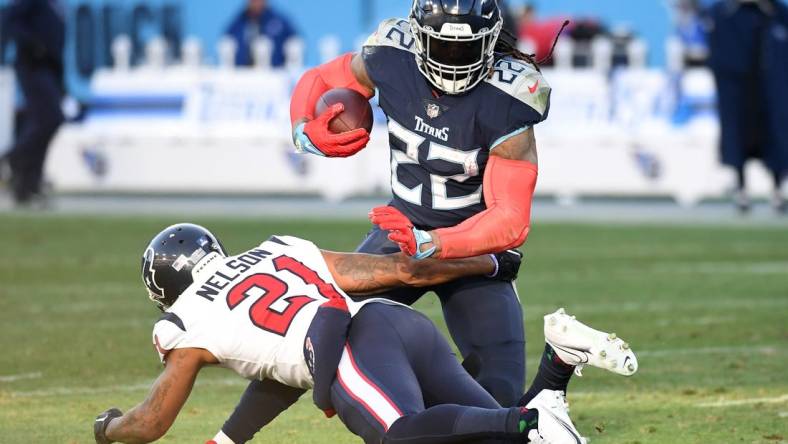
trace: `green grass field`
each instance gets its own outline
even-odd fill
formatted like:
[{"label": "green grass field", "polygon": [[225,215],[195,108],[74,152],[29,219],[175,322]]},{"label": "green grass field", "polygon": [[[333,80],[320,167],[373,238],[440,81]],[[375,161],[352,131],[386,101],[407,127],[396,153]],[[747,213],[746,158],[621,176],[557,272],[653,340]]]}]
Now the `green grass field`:
[{"label": "green grass field", "polygon": [[[543,345],[541,316],[562,306],[596,328],[615,331],[630,342],[639,355],[640,372],[629,380],[592,368],[570,385],[569,398],[575,423],[595,443],[774,443],[788,440],[788,230],[784,227],[679,227],[537,224],[532,232],[519,285],[526,316],[530,381]],[[148,302],[139,278],[139,257],[148,239],[171,220],[115,218],[0,216],[0,443],[92,443],[92,422],[96,414],[113,405],[125,409],[142,400],[160,368],[149,338],[158,311]],[[369,227],[363,222],[238,221],[196,218],[220,236],[231,251],[249,247],[274,233],[305,237],[328,249],[352,250]],[[246,383],[227,370],[211,369],[201,376],[188,404],[163,443],[200,443],[213,436],[242,393]],[[258,435],[257,443],[359,443],[337,419],[327,420],[304,399]],[[436,298],[427,295],[417,306],[445,330]]]}]

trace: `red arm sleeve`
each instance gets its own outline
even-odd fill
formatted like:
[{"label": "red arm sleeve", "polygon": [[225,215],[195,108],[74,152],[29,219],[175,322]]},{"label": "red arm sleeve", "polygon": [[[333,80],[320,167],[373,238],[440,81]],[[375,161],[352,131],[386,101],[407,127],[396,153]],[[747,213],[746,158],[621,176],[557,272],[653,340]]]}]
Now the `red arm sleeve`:
[{"label": "red arm sleeve", "polygon": [[441,245],[440,259],[462,258],[503,251],[507,249],[519,247],[525,242],[530,228],[530,220],[531,206],[538,173],[537,165],[524,161],[510,160],[491,156],[486,168],[483,184],[483,190],[487,209],[456,226],[437,230]]},{"label": "red arm sleeve", "polygon": [[329,90],[336,88],[348,88],[357,91],[368,99],[372,97],[369,90],[360,83],[352,72],[351,65],[354,54],[348,53],[320,66],[309,70],[304,74],[295,87],[291,101],[291,124],[303,118],[310,120],[314,119],[314,109],[320,97]]}]

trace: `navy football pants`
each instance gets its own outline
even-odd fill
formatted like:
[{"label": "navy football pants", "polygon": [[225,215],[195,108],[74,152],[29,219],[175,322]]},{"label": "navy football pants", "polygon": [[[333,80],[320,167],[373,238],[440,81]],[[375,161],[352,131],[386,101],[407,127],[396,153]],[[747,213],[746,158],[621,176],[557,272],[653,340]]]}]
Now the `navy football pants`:
[{"label": "navy football pants", "polygon": [[518,427],[519,408],[502,408],[459,364],[446,341],[428,318],[414,310],[400,306],[373,303],[366,306],[353,318],[346,348],[331,390],[331,400],[339,416],[348,429],[369,443],[398,443],[403,444],[473,442],[513,442],[520,439]]},{"label": "navy football pants", "polygon": [[[435,291],[440,299],[444,315],[450,334],[465,360],[473,363],[474,367],[478,366],[478,372],[474,372],[477,382],[495,398],[499,404],[506,407],[515,406],[522,395],[525,383],[525,337],[522,310],[514,285],[481,277],[462,278],[434,288],[423,289],[409,288],[395,289],[380,296],[411,306],[427,291]],[[398,247],[387,239],[387,233],[375,227],[356,251],[371,254],[388,254],[400,251]]]}]

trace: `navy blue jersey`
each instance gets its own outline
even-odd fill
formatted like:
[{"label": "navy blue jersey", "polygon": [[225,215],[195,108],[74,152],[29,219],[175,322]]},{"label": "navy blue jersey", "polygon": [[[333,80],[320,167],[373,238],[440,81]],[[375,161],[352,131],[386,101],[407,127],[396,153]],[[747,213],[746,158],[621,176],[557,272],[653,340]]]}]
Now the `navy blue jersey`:
[{"label": "navy blue jersey", "polygon": [[418,228],[429,229],[453,226],[485,209],[482,188],[482,179],[490,151],[503,141],[545,120],[549,111],[550,87],[535,67],[526,62],[507,57],[498,57],[491,76],[467,94],[456,96],[435,94],[431,86],[418,69],[415,57],[415,42],[407,20],[391,19],[383,22],[364,45],[363,56],[367,72],[377,89],[380,105],[387,116],[390,136],[393,205],[402,211]]}]

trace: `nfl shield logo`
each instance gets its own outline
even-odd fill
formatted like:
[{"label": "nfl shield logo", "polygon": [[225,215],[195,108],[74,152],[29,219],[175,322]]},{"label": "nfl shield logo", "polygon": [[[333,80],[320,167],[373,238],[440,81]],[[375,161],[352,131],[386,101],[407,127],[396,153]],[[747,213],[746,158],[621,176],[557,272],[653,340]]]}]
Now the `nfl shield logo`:
[{"label": "nfl shield logo", "polygon": [[440,107],[436,104],[432,103],[428,103],[426,106],[426,112],[428,117],[432,119],[439,117],[441,113],[441,111]]}]

